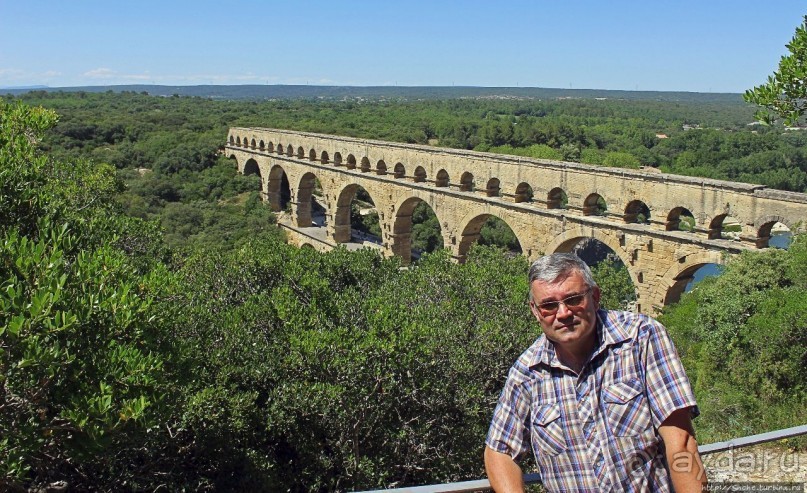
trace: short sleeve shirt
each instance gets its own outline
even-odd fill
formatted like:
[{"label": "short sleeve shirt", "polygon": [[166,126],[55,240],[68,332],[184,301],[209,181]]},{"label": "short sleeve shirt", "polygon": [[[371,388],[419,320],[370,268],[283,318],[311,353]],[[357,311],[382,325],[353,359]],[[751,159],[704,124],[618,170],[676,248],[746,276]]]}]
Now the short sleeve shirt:
[{"label": "short sleeve shirt", "polygon": [[522,354],[511,368],[493,417],[486,441],[487,447],[518,459],[531,449],[535,456],[542,483],[550,491],[575,492],[607,491],[666,492],[672,489],[664,455],[663,443],[658,433],[659,425],[677,409],[690,408],[694,418],[698,413],[693,392],[675,348],[665,328],[651,317],[627,312],[598,310],[597,345],[591,357],[578,375],[558,360],[552,343],[542,335]]}]

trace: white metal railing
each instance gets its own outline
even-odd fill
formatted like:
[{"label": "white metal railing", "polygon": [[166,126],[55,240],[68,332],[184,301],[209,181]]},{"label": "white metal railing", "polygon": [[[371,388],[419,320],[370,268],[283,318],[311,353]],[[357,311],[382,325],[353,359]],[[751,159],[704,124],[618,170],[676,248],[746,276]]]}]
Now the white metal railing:
[{"label": "white metal railing", "polygon": [[[729,441],[719,442],[699,446],[698,450],[701,455],[705,455],[769,442],[802,435],[807,435],[807,424],[795,427],[733,439]],[[490,482],[486,479],[420,486],[368,491],[363,493],[466,493],[490,490]],[[524,474],[524,484],[540,484],[540,476],[536,473]]]}]

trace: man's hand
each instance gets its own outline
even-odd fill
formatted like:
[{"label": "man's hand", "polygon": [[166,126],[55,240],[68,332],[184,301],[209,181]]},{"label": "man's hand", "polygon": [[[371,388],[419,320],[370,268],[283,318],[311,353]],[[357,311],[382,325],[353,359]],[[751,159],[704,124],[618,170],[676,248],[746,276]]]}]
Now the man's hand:
[{"label": "man's hand", "polygon": [[486,472],[492,488],[497,493],[524,493],[523,474],[521,468],[513,459],[510,455],[498,452],[486,446],[485,448],[484,457]]},{"label": "man's hand", "polygon": [[703,485],[707,482],[704,467],[699,454],[693,426],[691,420],[689,407],[675,411],[661,424],[658,431],[665,445],[666,457],[674,489],[677,493],[684,493],[688,492],[701,493]]}]

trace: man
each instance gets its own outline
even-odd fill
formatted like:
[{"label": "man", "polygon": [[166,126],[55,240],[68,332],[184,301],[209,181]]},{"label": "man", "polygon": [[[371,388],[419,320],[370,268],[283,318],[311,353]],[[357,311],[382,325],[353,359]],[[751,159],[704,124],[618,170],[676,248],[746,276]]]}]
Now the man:
[{"label": "man", "polygon": [[534,453],[542,483],[549,491],[570,492],[614,491],[657,492],[700,492],[706,481],[691,422],[698,412],[690,385],[674,347],[663,326],[647,316],[599,309],[600,292],[587,265],[574,254],[554,254],[537,259],[530,268],[530,306],[544,333],[519,358],[510,371],[494,415],[486,441],[485,466],[492,487],[499,493],[523,490],[522,472],[517,460],[531,448]]}]

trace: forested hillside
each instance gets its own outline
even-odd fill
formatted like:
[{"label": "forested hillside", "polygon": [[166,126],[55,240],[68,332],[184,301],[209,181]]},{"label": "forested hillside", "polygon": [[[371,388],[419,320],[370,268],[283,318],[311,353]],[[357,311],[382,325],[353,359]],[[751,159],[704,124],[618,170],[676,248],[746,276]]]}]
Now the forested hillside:
[{"label": "forested hillside", "polygon": [[[741,104],[693,104],[640,101],[445,100],[424,102],[219,101],[125,93],[30,94],[0,101],[0,490],[65,483],[73,490],[341,491],[480,478],[483,437],[508,366],[538,334],[526,304],[526,261],[489,246],[474,249],[464,265],[453,264],[444,252],[429,254],[408,271],[370,251],[318,253],[285,245],[269,209],[259,201],[255,177],[238,176],[231,162],[218,155],[229,125],[255,125],[509,152],[558,153],[566,159],[601,159],[603,164],[658,166],[669,171],[724,174],[759,182],[781,176],[789,189],[805,191],[802,132],[748,125],[752,110]],[[789,249],[745,254],[728,265],[723,275],[698,287],[663,317],[683,356],[704,414],[696,422],[701,443],[803,423],[807,420],[807,239],[798,236]],[[619,276],[604,271],[609,283]]]}]

